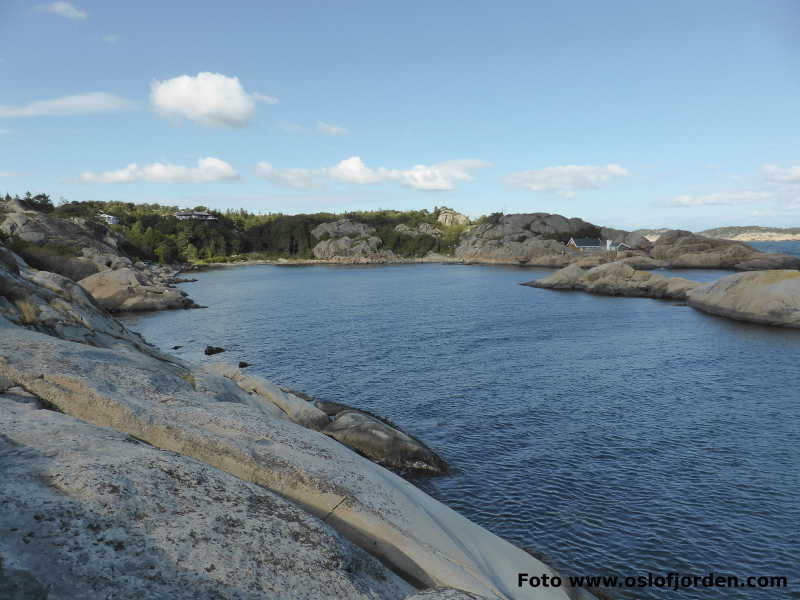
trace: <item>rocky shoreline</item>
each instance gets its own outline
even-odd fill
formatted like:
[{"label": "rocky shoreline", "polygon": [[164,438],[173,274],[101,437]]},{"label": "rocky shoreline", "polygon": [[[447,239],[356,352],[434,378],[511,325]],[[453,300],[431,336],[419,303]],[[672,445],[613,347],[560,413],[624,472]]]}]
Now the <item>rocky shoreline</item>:
[{"label": "rocky shoreline", "polygon": [[643,297],[684,301],[691,307],[707,313],[735,320],[771,326],[800,328],[800,270],[777,270],[751,271],[729,275],[710,283],[702,283],[678,277],[669,277],[633,268],[621,261],[602,265],[586,270],[574,264],[546,277],[520,284],[531,287],[567,291],[580,291],[609,296]]},{"label": "rocky shoreline", "polygon": [[[16,254],[0,246],[0,461],[7,476],[0,480],[0,590],[33,598],[175,597],[268,598],[416,598],[485,598],[593,599],[586,590],[518,588],[517,572],[556,577],[552,568],[448,508],[384,467],[444,470],[447,466],[410,436],[361,411],[308,400],[222,363],[200,368],[157,350],[110,315],[81,287],[65,276],[32,268]],[[389,435],[388,447],[375,443]]]}]

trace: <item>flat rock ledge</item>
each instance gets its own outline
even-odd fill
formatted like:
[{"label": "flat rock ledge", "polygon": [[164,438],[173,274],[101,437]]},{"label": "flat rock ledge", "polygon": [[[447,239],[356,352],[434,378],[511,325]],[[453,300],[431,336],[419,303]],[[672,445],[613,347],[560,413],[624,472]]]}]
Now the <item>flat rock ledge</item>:
[{"label": "flat rock ledge", "polygon": [[688,304],[692,307],[708,313],[736,320],[776,326],[800,328],[800,272],[793,270],[767,270],[733,274],[722,278],[715,282],[697,287],[688,294]]},{"label": "flat rock ledge", "polygon": [[620,262],[613,262],[586,270],[575,264],[566,267],[547,277],[537,280],[522,283],[522,285],[540,288],[560,290],[577,290],[600,295],[644,297],[679,300],[686,300],[688,292],[702,284],[687,279],[675,277],[670,278],[646,271],[638,271],[628,264]]},{"label": "flat rock ledge", "polygon": [[270,597],[300,599],[336,598],[365,600],[375,598],[403,599],[415,589],[359,547],[342,538],[330,526],[275,493],[183,455],[157,449],[120,432],[86,423],[70,416],[42,408],[33,396],[9,394],[0,396],[0,460],[3,476],[0,481],[0,557],[6,557],[0,570],[0,597],[23,600],[40,599],[166,598],[184,600],[199,598],[260,599]]}]

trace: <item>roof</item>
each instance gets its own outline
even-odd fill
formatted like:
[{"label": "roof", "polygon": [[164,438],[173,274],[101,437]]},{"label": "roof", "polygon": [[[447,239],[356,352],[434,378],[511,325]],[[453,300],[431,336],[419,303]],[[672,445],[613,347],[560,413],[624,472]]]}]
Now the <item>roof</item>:
[{"label": "roof", "polygon": [[571,238],[577,247],[599,247],[603,245],[601,240],[593,238]]}]

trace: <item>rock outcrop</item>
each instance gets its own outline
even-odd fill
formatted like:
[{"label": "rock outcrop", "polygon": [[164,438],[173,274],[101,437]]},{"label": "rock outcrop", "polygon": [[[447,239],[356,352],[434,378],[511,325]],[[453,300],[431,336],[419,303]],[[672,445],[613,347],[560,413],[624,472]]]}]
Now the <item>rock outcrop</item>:
[{"label": "rock outcrop", "polygon": [[[446,462],[423,443],[387,420],[344,404],[333,402],[318,401],[300,392],[280,387],[261,377],[246,374],[232,364],[217,362],[201,366],[202,372],[219,374],[232,381],[252,398],[250,404],[255,405],[275,416],[287,419],[309,429],[320,431],[365,456],[374,462],[401,473],[421,473],[437,475],[447,472],[448,466]],[[284,414],[278,414],[268,403]]]},{"label": "rock outcrop", "polygon": [[669,299],[685,300],[688,292],[701,284],[682,278],[669,278],[645,271],[637,271],[630,266],[619,262],[614,262],[585,270],[574,264],[562,269],[547,277],[521,284],[533,287],[560,290],[578,290],[596,294],[614,296],[634,296]]},{"label": "rock outcrop", "polygon": [[129,267],[125,267],[114,270],[101,271],[77,282],[91,294],[100,306],[110,311],[146,311],[197,307],[195,303],[188,297],[187,293],[177,288],[160,285],[156,285],[141,272]]},{"label": "rock outcrop", "polygon": [[769,325],[792,327],[800,327],[800,272],[792,270],[767,270],[733,274],[722,278],[717,281],[697,287],[688,294],[688,305],[705,312],[738,320]]},{"label": "rock outcrop", "polygon": [[31,269],[19,256],[0,246],[0,316],[17,325],[63,339],[99,347],[132,350],[156,357],[164,356],[142,339],[139,335],[129,331],[118,321],[107,314],[82,287],[66,277],[53,273]]},{"label": "rock outcrop", "polygon": [[79,283],[96,296],[102,306],[108,310],[133,311],[184,308],[196,306],[183,292],[171,286],[176,280],[177,270],[170,267],[134,262],[121,250],[125,244],[124,238],[103,224],[86,218],[63,219],[26,208],[20,201],[12,200],[0,200],[0,232],[7,238],[17,240],[21,255],[31,267],[48,272],[57,273]]},{"label": "rock outcrop", "polygon": [[577,218],[569,219],[560,215],[544,213],[514,214],[498,216],[465,233],[455,251],[456,257],[469,262],[502,263],[516,263],[534,266],[562,267],[577,261],[591,261],[586,266],[593,266],[618,259],[620,255],[616,252],[580,252],[564,246],[572,238],[593,238],[625,243],[629,249],[642,253],[651,247],[650,242],[641,235],[620,230],[599,227]]},{"label": "rock outcrop", "polygon": [[347,409],[334,413],[334,419],[322,432],[356,450],[375,462],[397,471],[424,473],[439,475],[448,471],[448,464],[423,443],[394,426],[363,411],[355,409]]},{"label": "rock outcrop", "polygon": [[420,235],[429,235],[433,237],[438,238],[442,236],[443,232],[439,229],[428,223],[420,223],[415,230],[404,224],[400,224],[395,227],[395,231],[412,237],[416,237]]},{"label": "rock outcrop", "polygon": [[455,256],[463,260],[478,262],[523,263],[547,266],[563,266],[569,263],[573,253],[567,250],[563,243],[571,237],[599,236],[599,228],[579,219],[568,219],[559,215],[553,215],[544,213],[502,215],[494,221],[486,222],[465,233],[455,251]]},{"label": "rock outcrop", "polygon": [[[703,237],[686,231],[664,230],[653,244],[641,233],[596,226],[580,219],[568,219],[560,215],[540,213],[497,216],[463,234],[454,255],[465,262],[522,264],[532,266],[562,267],[575,263],[586,268],[623,259],[638,268],[656,268],[663,267],[750,270],[777,269],[800,269],[800,258],[787,255],[764,253],[742,243]],[[582,237],[609,241],[626,245],[621,250],[580,252],[565,246],[569,239]]]},{"label": "rock outcrop", "polygon": [[663,261],[673,268],[701,268],[747,270],[780,269],[800,269],[800,258],[786,255],[761,252],[741,242],[709,238],[681,230],[670,230],[660,235],[650,251],[650,257]]},{"label": "rock outcrop", "polygon": [[316,258],[326,260],[338,260],[344,262],[391,262],[397,259],[393,252],[382,249],[383,242],[380,237],[376,236],[374,228],[362,223],[354,222],[348,219],[321,224],[310,232],[316,239],[321,240],[313,247],[313,253]]},{"label": "rock outcrop", "polygon": [[452,209],[444,207],[440,210],[437,219],[437,221],[446,227],[467,225],[470,223],[470,219],[465,215],[458,212]]}]

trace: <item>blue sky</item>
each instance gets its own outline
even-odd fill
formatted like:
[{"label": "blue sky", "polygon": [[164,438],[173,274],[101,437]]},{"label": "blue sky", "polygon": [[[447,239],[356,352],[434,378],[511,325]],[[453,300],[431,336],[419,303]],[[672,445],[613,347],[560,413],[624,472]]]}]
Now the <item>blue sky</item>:
[{"label": "blue sky", "polygon": [[72,2],[0,1],[0,192],[47,192],[54,198],[116,200],[292,213],[360,209],[453,207],[472,216],[493,212],[555,212],[625,229],[666,226],[693,229],[732,224],[800,226],[800,1],[725,1],[421,2],[213,2],[76,0]]}]

